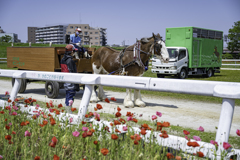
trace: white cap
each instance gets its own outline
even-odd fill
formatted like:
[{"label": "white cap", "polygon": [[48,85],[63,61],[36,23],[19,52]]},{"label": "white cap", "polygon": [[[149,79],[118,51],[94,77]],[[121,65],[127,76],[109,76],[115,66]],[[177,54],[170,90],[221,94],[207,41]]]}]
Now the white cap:
[{"label": "white cap", "polygon": [[82,29],[78,28],[75,30],[81,32],[81,30]]}]

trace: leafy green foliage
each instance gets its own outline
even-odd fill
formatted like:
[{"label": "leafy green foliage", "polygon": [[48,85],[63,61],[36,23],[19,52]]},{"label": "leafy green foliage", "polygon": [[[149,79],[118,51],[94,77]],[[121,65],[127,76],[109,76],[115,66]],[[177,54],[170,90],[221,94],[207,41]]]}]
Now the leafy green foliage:
[{"label": "leafy green foliage", "polygon": [[236,21],[238,22],[234,22],[234,26],[231,26],[234,28],[230,28],[229,31],[228,37],[230,40],[230,42],[228,44],[228,48],[231,52],[238,51],[240,48],[240,21]]},{"label": "leafy green foliage", "polygon": [[0,42],[6,42],[7,43],[12,42],[12,37],[8,35],[7,35],[0,37]]}]

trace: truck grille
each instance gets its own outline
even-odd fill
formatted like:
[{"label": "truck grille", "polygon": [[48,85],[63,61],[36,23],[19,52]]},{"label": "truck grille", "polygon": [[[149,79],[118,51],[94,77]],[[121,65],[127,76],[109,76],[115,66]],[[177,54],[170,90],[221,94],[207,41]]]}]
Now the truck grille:
[{"label": "truck grille", "polygon": [[169,67],[164,67],[156,66],[156,69],[169,69]]}]

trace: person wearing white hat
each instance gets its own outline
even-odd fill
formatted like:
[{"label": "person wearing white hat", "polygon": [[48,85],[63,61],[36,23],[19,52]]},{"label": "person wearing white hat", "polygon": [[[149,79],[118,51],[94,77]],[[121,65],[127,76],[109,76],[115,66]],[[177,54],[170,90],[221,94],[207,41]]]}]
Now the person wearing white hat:
[{"label": "person wearing white hat", "polygon": [[[81,47],[81,38],[79,36],[80,33],[82,32],[80,28],[78,28],[75,30],[75,34],[71,34],[70,37],[70,44],[73,44],[76,49],[78,49],[78,50],[83,52],[84,54],[86,52],[85,48]],[[79,55],[75,52],[74,54],[77,59],[79,59]]]}]

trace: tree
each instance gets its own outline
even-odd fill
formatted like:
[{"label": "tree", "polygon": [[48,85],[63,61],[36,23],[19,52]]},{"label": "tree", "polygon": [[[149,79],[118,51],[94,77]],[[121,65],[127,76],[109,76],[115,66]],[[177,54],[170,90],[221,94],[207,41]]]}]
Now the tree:
[{"label": "tree", "polygon": [[43,43],[44,39],[42,38],[43,39],[39,39],[39,41]]},{"label": "tree", "polygon": [[5,42],[8,43],[12,41],[12,37],[8,35],[7,35],[0,37],[1,39],[0,38],[1,42]]},{"label": "tree", "polygon": [[234,22],[234,26],[231,26],[234,28],[230,28],[229,31],[228,38],[231,40],[228,43],[228,47],[227,47],[231,52],[232,54],[234,51],[238,51],[240,48],[240,21],[236,21],[238,22]]}]

